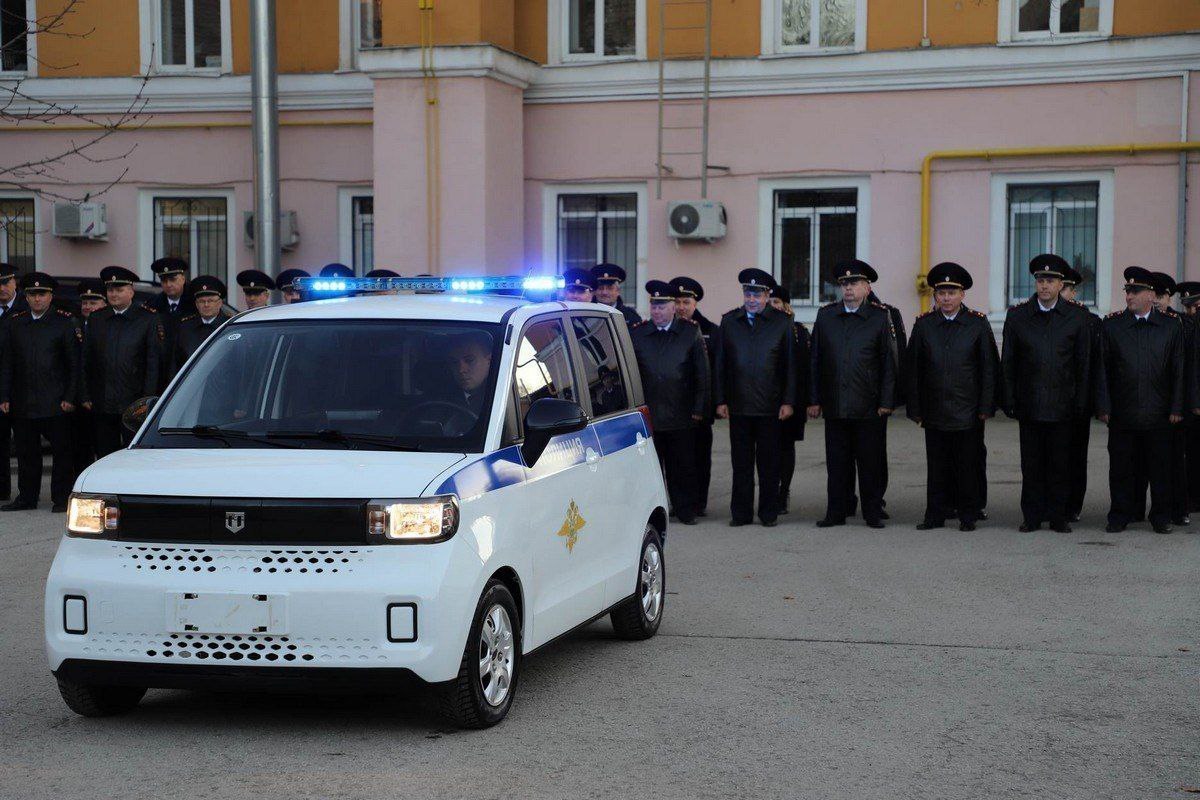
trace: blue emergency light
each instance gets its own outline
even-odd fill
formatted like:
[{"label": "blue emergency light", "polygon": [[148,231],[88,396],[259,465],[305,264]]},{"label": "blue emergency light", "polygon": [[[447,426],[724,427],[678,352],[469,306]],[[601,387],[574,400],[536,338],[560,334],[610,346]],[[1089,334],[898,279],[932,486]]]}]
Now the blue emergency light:
[{"label": "blue emergency light", "polygon": [[306,277],[296,279],[293,286],[302,292],[329,293],[399,291],[416,291],[462,293],[482,293],[502,291],[547,292],[563,288],[565,283],[561,276],[541,276],[469,277],[428,277],[418,278],[384,277],[373,278],[363,277],[332,278]]}]

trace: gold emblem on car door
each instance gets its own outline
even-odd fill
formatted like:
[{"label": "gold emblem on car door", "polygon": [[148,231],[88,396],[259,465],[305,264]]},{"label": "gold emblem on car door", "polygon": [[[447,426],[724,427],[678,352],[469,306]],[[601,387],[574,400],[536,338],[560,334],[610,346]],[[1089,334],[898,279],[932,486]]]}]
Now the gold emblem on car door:
[{"label": "gold emblem on car door", "polygon": [[577,542],[578,538],[578,531],[587,524],[582,517],[574,500],[572,500],[569,505],[566,518],[557,535],[565,538],[565,542],[569,552],[573,552],[573,548]]}]

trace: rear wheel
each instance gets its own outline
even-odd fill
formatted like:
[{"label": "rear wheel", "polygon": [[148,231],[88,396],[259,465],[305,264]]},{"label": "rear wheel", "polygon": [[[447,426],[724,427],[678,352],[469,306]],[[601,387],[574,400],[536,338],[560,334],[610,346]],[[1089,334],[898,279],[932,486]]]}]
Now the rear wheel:
[{"label": "rear wheel", "polygon": [[499,581],[492,580],[485,588],[478,605],[457,677],[440,688],[442,713],[453,724],[466,728],[485,728],[500,722],[507,714],[511,706],[519,674],[521,655],[521,636],[520,619],[516,604],[509,589]]},{"label": "rear wheel", "polygon": [[615,632],[622,638],[630,640],[644,640],[655,635],[660,625],[663,614],[665,599],[665,564],[660,535],[653,527],[647,526],[642,546],[635,594],[613,609],[610,616]]},{"label": "rear wheel", "polygon": [[125,713],[136,707],[147,690],[143,687],[105,686],[82,684],[60,678],[57,681],[61,696],[70,709],[80,715],[87,717],[102,717]]}]

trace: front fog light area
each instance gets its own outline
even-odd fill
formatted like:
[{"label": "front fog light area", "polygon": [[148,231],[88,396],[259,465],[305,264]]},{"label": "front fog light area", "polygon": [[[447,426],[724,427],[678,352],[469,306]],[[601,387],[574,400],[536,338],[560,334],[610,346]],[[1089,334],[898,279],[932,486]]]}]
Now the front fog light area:
[{"label": "front fog light area", "polygon": [[443,541],[454,535],[458,524],[458,508],[456,498],[452,495],[431,498],[372,501],[367,508],[367,533],[370,540],[382,543],[426,543]]}]

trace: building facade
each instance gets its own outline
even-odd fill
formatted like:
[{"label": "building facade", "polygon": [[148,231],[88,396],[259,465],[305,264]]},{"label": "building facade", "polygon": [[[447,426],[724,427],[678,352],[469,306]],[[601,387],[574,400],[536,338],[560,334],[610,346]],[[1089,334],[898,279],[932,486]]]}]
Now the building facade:
[{"label": "building facade", "polygon": [[[920,308],[919,274],[932,262],[958,260],[976,277],[967,303],[996,316],[1032,291],[1025,264],[1033,253],[1058,251],[1088,276],[1082,297],[1103,312],[1121,303],[1121,269],[1132,263],[1200,279],[1200,153],[1171,150],[1200,128],[1200,9],[1198,0],[712,0],[710,25],[703,0],[278,0],[281,198],[286,221],[282,265],[313,269],[331,261],[414,274],[553,272],[606,259],[627,268],[631,302],[645,280],[689,273],[705,283],[710,317],[739,303],[738,268],[761,265],[791,287],[800,320],[834,297],[832,264],[850,255],[870,261],[881,275],[877,293],[910,316]],[[256,263],[248,216],[253,203],[248,4],[243,0],[4,0],[0,86],[19,90],[0,126],[0,259],[59,274],[92,275],[108,264],[126,264],[148,278],[151,260],[170,253],[223,280]],[[691,240],[669,236],[671,201],[699,201],[703,194],[726,210],[725,235]],[[55,198],[104,203],[107,235],[92,239],[54,234]],[[127,125],[77,155],[62,156],[97,121],[130,111]],[[48,120],[15,120],[13,113],[44,112],[49,103],[73,113]],[[707,131],[702,119],[705,48],[711,53]],[[15,174],[7,166],[49,159],[50,168]],[[25,35],[15,19],[39,20]]]}]

